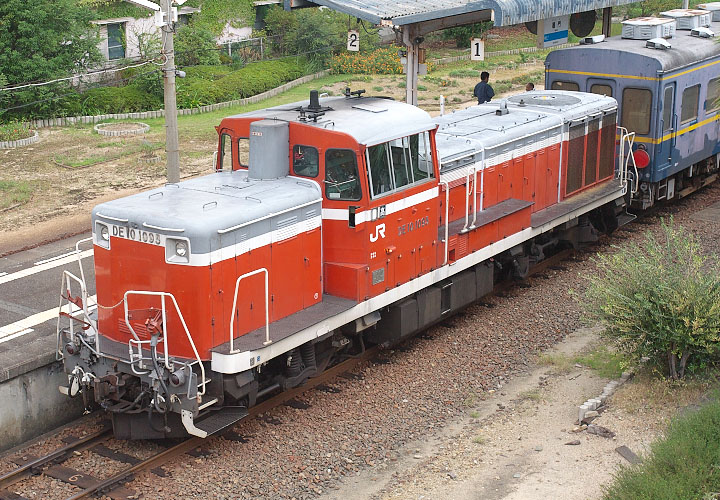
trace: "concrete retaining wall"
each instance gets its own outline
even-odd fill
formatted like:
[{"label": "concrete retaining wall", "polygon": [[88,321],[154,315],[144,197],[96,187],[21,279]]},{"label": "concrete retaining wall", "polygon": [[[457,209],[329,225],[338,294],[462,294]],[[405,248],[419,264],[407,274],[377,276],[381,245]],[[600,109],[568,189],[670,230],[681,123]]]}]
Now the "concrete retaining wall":
[{"label": "concrete retaining wall", "polygon": [[0,383],[0,406],[0,452],[6,450],[75,419],[83,414],[82,397],[72,399],[60,394],[57,386],[68,383],[61,362],[53,362]]}]

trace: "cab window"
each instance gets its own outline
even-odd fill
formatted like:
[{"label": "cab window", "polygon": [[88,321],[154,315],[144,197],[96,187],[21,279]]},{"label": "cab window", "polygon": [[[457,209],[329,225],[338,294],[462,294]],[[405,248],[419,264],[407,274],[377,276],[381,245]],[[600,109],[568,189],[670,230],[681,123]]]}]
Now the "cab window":
[{"label": "cab window", "polygon": [[293,148],[293,172],[297,175],[308,177],[316,177],[319,172],[319,154],[317,149],[311,146],[295,145]]},{"label": "cab window", "polygon": [[434,177],[434,173],[428,132],[405,137],[369,147],[366,153],[367,157],[369,184],[371,188],[371,194],[373,198],[420,183]]},{"label": "cab window", "polygon": [[681,123],[686,123],[697,119],[698,115],[699,94],[700,86],[699,84],[694,86],[686,88],[683,93],[681,108]]},{"label": "cab window", "polygon": [[249,138],[242,138],[242,137],[237,140],[238,146],[238,162],[240,166],[244,168],[248,168],[249,164],[249,160],[250,148]]},{"label": "cab window", "polygon": [[429,140],[429,135],[427,132],[410,137],[410,148],[415,182],[422,181],[429,178],[434,178],[434,170],[432,156],[432,152]]},{"label": "cab window", "polygon": [[357,201],[361,199],[361,185],[360,187],[356,156],[354,152],[350,150],[336,149],[327,149],[325,156],[325,189],[326,197],[331,200],[338,200]]},{"label": "cab window", "polygon": [[705,104],[705,109],[706,113],[711,113],[720,109],[720,77],[712,79],[708,82],[707,93]]},{"label": "cab window", "polygon": [[643,135],[649,134],[650,130],[651,106],[652,92],[647,89],[628,87],[623,90],[622,99],[622,112],[621,123],[628,131]]},{"label": "cab window", "polygon": [[551,83],[551,90],[579,91],[579,86],[577,83],[568,81],[562,81],[558,80]]},{"label": "cab window", "polygon": [[223,133],[221,136],[220,156],[217,167],[217,170],[232,170],[233,165],[232,158],[232,138],[227,134]]},{"label": "cab window", "polygon": [[376,145],[368,148],[369,169],[372,192],[372,196],[375,197],[393,191],[392,175],[390,169],[390,159],[388,149],[388,143],[383,144]]}]

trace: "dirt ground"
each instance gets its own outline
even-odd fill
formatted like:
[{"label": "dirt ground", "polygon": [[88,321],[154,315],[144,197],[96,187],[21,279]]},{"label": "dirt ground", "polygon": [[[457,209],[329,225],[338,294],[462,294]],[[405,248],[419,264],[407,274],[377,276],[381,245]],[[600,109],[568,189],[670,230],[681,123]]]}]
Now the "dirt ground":
[{"label": "dirt ground", "polygon": [[[631,380],[620,388],[607,404],[606,409],[593,423],[608,428],[617,435],[613,438],[606,438],[580,431],[576,424],[579,405],[590,398],[598,396],[609,379],[601,378],[590,368],[574,364],[562,367],[539,364],[488,395],[466,419],[446,428],[439,436],[426,441],[418,441],[407,446],[399,460],[387,467],[363,472],[323,499],[328,500],[396,500],[427,500],[441,498],[456,500],[517,500],[540,499],[587,500],[601,498],[603,486],[610,482],[617,467],[629,464],[615,449],[624,445],[640,456],[666,425],[669,405],[639,403],[647,389],[647,380]],[[600,342],[597,329],[581,329],[568,337],[552,351],[551,359],[571,359],[596,347]],[[698,394],[685,394],[691,398]],[[677,401],[681,405],[688,401]]]}]

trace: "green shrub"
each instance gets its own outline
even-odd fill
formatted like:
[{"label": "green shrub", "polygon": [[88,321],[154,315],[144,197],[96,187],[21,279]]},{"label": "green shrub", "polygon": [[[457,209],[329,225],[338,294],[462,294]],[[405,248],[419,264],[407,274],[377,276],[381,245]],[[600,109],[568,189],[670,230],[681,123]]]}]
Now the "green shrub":
[{"label": "green shrub", "polygon": [[176,65],[182,67],[200,65],[216,65],[220,64],[220,56],[213,32],[208,29],[198,26],[191,22],[189,25],[179,28],[175,37],[174,44]]},{"label": "green shrub", "polygon": [[443,38],[447,40],[455,40],[457,48],[468,48],[470,45],[470,38],[481,38],[494,24],[490,21],[485,21],[483,22],[447,29],[442,32]]},{"label": "green shrub", "polygon": [[33,135],[33,133],[25,123],[16,121],[12,121],[4,124],[0,124],[0,142],[21,140],[29,137]]},{"label": "green shrub", "polygon": [[658,239],[650,233],[646,233],[644,245],[633,244],[620,249],[612,255],[599,255],[598,260],[598,272],[587,276],[589,285],[583,302],[589,319],[605,325],[605,335],[617,342],[620,348],[636,359],[647,356],[655,363],[667,365],[668,375],[674,379],[684,377],[687,368],[696,368],[716,358],[720,352],[720,266],[716,258],[704,257],[695,238],[671,220],[669,224],[663,221],[661,234]]},{"label": "green shrub", "polygon": [[82,95],[83,105],[88,109],[92,110],[97,114],[103,114],[136,112],[162,108],[162,98],[148,94],[141,89],[133,85],[129,85],[124,87],[102,87],[89,90]]},{"label": "green shrub", "polygon": [[720,402],[714,401],[695,411],[674,420],[666,433],[666,437],[652,445],[650,454],[640,465],[622,467],[617,475],[614,483],[605,490],[604,500],[638,500],[715,499],[720,491],[720,472],[718,468],[720,461]]}]

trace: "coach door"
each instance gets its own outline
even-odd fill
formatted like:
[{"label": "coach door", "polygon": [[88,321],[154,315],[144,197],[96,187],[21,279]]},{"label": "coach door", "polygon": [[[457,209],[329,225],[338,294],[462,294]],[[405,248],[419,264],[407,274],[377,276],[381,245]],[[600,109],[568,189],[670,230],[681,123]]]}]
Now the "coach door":
[{"label": "coach door", "polygon": [[673,164],[673,147],[675,140],[674,135],[676,124],[675,101],[676,83],[670,83],[664,86],[662,97],[662,111],[657,137],[658,143],[656,151],[655,160],[657,170],[661,170],[667,168]]}]

